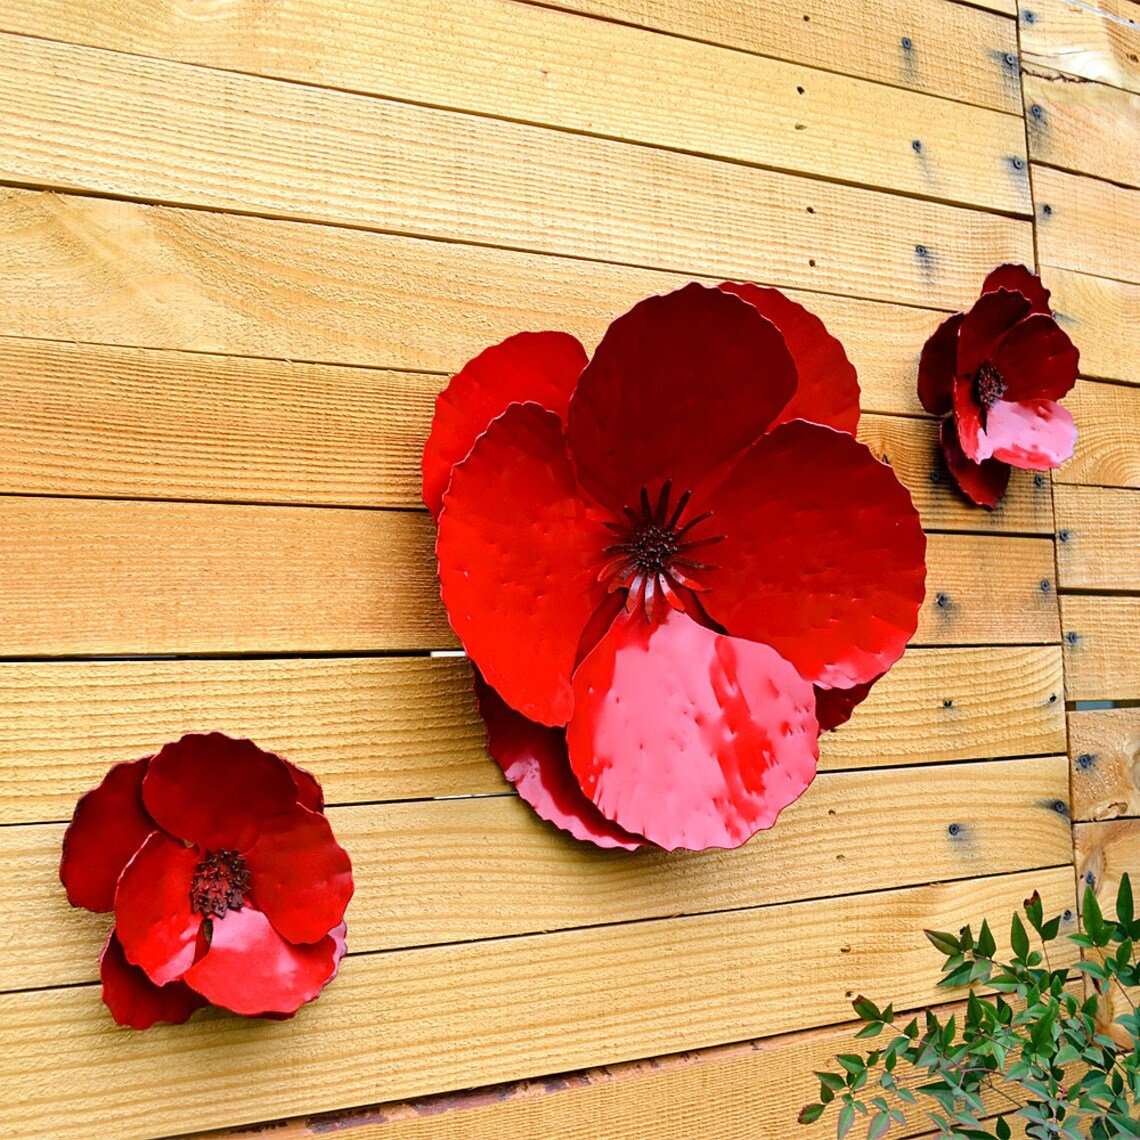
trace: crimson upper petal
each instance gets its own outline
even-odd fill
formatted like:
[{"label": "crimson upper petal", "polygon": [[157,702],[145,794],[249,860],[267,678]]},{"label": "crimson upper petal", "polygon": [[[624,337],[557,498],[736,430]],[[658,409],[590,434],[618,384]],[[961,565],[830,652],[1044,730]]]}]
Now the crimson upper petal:
[{"label": "crimson upper petal", "polygon": [[324,796],[323,789],[315,777],[309,772],[282,758],[292,776],[297,788],[297,802],[311,811],[323,814],[324,808]]},{"label": "crimson upper petal", "polygon": [[972,379],[989,357],[997,341],[1030,312],[1031,304],[1021,293],[1000,289],[994,292],[983,294],[963,317],[959,330],[956,375]]},{"label": "crimson upper petal", "polygon": [[982,293],[992,292],[1002,289],[1020,293],[1030,302],[1030,311],[1048,314],[1050,310],[1049,305],[1050,291],[1044,286],[1039,278],[1023,265],[1015,264],[1004,264],[991,271],[983,283]]},{"label": "crimson upper petal", "polygon": [[954,418],[948,418],[942,422],[940,430],[940,442],[948,468],[963,492],[974,502],[992,510],[1003,496],[1007,487],[1011,470],[1009,465],[998,460],[991,458],[979,463],[973,461],[963,452]]},{"label": "crimson upper petal", "polygon": [[796,389],[796,369],[782,335],[753,306],[721,290],[692,283],[670,294],[647,298],[611,324],[578,382],[567,411],[567,440],[580,483],[588,493],[615,512],[636,506],[644,489],[654,498],[667,480],[678,494],[689,491],[766,430],[788,403]]},{"label": "crimson upper petal", "polygon": [[534,404],[515,404],[496,419],[453,473],[440,519],[437,548],[442,595],[450,621],[466,650],[491,685],[515,709],[546,725],[566,724],[572,708],[571,677],[579,641],[592,613],[606,600],[607,588],[598,578],[604,550],[613,538],[579,493],[558,417]]},{"label": "crimson upper petal", "polygon": [[661,621],[651,625],[639,613],[619,619],[574,674],[575,708],[567,733],[571,765],[584,791],[607,817],[667,849],[739,846],[758,830],[772,825],[780,811],[802,793],[814,776],[818,751],[813,689],[786,660],[768,646],[719,634],[670,609]]},{"label": "crimson upper petal", "polygon": [[143,783],[143,801],[150,814],[162,828],[186,842],[197,844],[204,849],[246,851],[255,843],[266,820],[296,803],[299,788],[287,765],[278,757],[262,750],[248,740],[236,740],[219,733],[199,734],[193,733],[163,747],[152,760]]},{"label": "crimson upper petal", "polygon": [[916,627],[925,582],[925,537],[908,492],[889,469],[852,437],[818,425],[798,421],[778,427],[754,445],[706,500],[712,524],[726,537],[713,551],[717,565],[702,576],[709,589],[701,598],[709,614],[732,635],[769,644],[795,666],[806,679],[827,687],[850,688],[876,679],[899,658]]},{"label": "crimson upper petal", "polygon": [[488,750],[523,799],[544,819],[578,839],[591,842],[600,847],[634,850],[645,845],[644,840],[626,831],[604,816],[582,790],[570,767],[565,731],[537,724],[511,709],[476,672],[475,689],[479,709],[487,730]]},{"label": "crimson upper petal", "polygon": [[113,909],[117,880],[124,867],[156,826],[143,805],[141,789],[149,758],[112,766],[99,785],[81,797],[64,836],[60,875],[70,904],[99,912]]},{"label": "crimson upper petal", "polygon": [[296,945],[283,938],[264,913],[248,905],[239,910],[231,910],[222,918],[214,921],[209,949],[186,973],[184,981],[214,1004],[246,1016],[267,1014],[292,1015],[302,1005],[316,997],[336,972],[339,959],[337,941],[330,935],[315,943]]},{"label": "crimson upper petal", "polygon": [[945,319],[926,342],[920,357],[918,377],[918,392],[923,408],[933,415],[943,415],[950,411],[952,406],[952,393],[958,358],[958,335],[964,314],[957,313]]},{"label": "crimson upper petal", "polygon": [[251,894],[256,904],[282,936],[294,943],[316,943],[341,921],[354,890],[349,856],[336,841],[327,818],[298,804],[273,818],[266,824],[257,842],[249,851],[245,861],[251,880]]},{"label": "crimson upper petal", "polygon": [[1001,377],[1004,388],[1001,399],[1010,402],[1038,399],[1060,400],[1075,384],[1078,372],[1079,353],[1067,335],[1048,314],[1033,313],[1021,320],[1002,337],[992,353],[992,364]]},{"label": "crimson upper petal", "polygon": [[776,289],[763,287],[750,283],[724,282],[719,289],[741,297],[778,328],[792,357],[798,375],[798,384],[793,395],[776,420],[776,424],[802,419],[826,425],[855,435],[860,415],[860,391],[856,372],[839,340],[830,334],[820,318]]},{"label": "crimson upper petal", "polygon": [[102,984],[102,997],[117,1024],[141,1030],[149,1028],[158,1021],[179,1024],[186,1021],[194,1011],[207,1004],[206,999],[179,980],[159,987],[151,982],[144,971],[127,960],[113,928],[100,958],[100,976]]},{"label": "crimson upper petal", "polygon": [[514,402],[533,402],[564,418],[569,399],[587,359],[585,351],[575,337],[563,332],[522,332],[481,352],[455,375],[437,399],[431,431],[422,456],[423,498],[433,517],[438,520],[453,467],[469,453],[477,437]]}]

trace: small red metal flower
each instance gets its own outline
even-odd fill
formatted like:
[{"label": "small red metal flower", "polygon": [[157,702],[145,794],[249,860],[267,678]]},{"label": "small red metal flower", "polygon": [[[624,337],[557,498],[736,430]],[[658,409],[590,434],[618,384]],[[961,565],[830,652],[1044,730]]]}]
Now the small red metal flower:
[{"label": "small red metal flower", "polygon": [[249,742],[212,733],[187,735],[150,757],[114,766],[98,787],[81,796],[63,840],[60,876],[72,905],[114,914],[115,921],[100,961],[104,1000],[118,1024],[144,1029],[158,1021],[183,1022],[198,1008],[209,1003],[246,1016],[291,1017],[334,977],[344,950],[344,913],[353,892],[351,865],[323,813],[323,794],[314,776]]},{"label": "small red metal flower", "polygon": [[976,503],[992,510],[1004,495],[1012,467],[1041,470],[1057,467],[1072,455],[1077,433],[1071,414],[1057,402],[1075,385],[1080,353],[1055,321],[1048,306],[1049,294],[1037,276],[1021,265],[1002,265],[986,277],[980,297],[969,312],[949,316],[925,344],[920,361],[917,389],[924,408],[933,415],[947,416],[941,427],[941,444],[949,470],[965,494]]},{"label": "small red metal flower", "polygon": [[840,724],[905,649],[923,596],[925,539],[909,495],[891,471],[854,438],[859,412],[856,372],[818,318],[774,289],[728,283],[716,289],[695,284],[641,302],[611,325],[591,359],[566,333],[525,333],[484,351],[455,376],[440,398],[423,459],[424,499],[438,523],[437,553],[443,599],[453,627],[476,668],[476,689],[492,755],[536,812],[578,838],[608,847],[735,847],[772,823],[815,777],[819,729]]}]

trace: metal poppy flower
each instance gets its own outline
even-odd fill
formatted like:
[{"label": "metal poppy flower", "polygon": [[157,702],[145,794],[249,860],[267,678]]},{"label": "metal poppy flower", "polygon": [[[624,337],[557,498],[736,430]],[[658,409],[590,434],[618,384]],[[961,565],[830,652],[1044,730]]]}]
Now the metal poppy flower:
[{"label": "metal poppy flower", "polygon": [[310,774],[249,742],[212,733],[187,735],[150,757],[114,766],[98,787],[81,796],[63,840],[60,876],[72,905],[114,914],[115,921],[101,959],[102,995],[117,1023],[144,1030],[158,1021],[181,1022],[207,1003],[247,1016],[288,1017],[317,996],[335,974],[345,948],[344,913],[353,892],[351,865],[324,815],[321,787]]},{"label": "metal poppy flower", "polygon": [[892,472],[853,437],[859,414],[856,372],[820,320],[775,290],[740,284],[692,285],[643,301],[612,323],[591,359],[564,333],[522,333],[476,356],[442,393],[423,461],[425,502],[438,521],[437,551],[442,596],[452,625],[472,661],[491,754],[537,813],[579,838],[610,847],[735,847],[771,824],[816,774],[819,729],[840,723],[905,649],[923,596],[925,539],[909,496]]},{"label": "metal poppy flower", "polygon": [[940,439],[947,466],[965,494],[976,504],[992,509],[1004,495],[1012,467],[1043,471],[1058,466],[1073,454],[1077,433],[1071,414],[1057,402],[1075,385],[1080,353],[1054,319],[1048,306],[1049,294],[1038,277],[1021,265],[1001,265],[986,278],[981,295],[969,312],[949,316],[925,344],[920,361],[917,392],[926,411],[943,417]]}]

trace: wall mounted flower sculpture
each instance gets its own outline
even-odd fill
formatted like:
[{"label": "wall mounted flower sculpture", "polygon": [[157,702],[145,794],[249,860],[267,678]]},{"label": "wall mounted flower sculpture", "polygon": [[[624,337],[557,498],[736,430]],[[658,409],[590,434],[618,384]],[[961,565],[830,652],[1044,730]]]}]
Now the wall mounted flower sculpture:
[{"label": "wall mounted flower sculpture", "polygon": [[1056,468],[1073,454],[1077,433],[1072,415],[1057,402],[1071,390],[1077,378],[1079,352],[1055,321],[1049,308],[1049,293],[1038,277],[1021,265],[1001,265],[985,279],[981,295],[969,312],[955,314],[945,320],[925,344],[920,360],[918,390],[923,407],[933,415],[944,416],[939,438],[949,470],[965,494],[975,503],[993,509],[1006,492],[1012,466],[1036,471]]},{"label": "wall mounted flower sculpture", "polygon": [[579,838],[606,847],[736,847],[765,827],[804,790],[816,774],[819,729],[838,725],[904,651],[923,597],[925,539],[907,490],[854,436],[859,414],[856,372],[819,319],[775,290],[736,284],[690,286],[643,301],[611,324],[591,360],[574,337],[556,332],[518,334],[480,354],[455,376],[440,397],[423,459],[424,499],[438,523],[437,551],[442,595],[452,626],[476,668],[476,690],[493,757],[537,813]]},{"label": "wall mounted flower sculpture", "polygon": [[158,1021],[183,1022],[198,1008],[211,1004],[245,1016],[288,1017],[317,996],[335,975],[345,948],[344,913],[353,892],[351,865],[323,813],[323,793],[314,776],[249,742],[215,734],[189,734],[150,757],[112,767],[100,785],[80,798],[64,838],[60,875],[72,905],[115,916],[100,962],[103,998],[117,1023],[144,1030]]}]

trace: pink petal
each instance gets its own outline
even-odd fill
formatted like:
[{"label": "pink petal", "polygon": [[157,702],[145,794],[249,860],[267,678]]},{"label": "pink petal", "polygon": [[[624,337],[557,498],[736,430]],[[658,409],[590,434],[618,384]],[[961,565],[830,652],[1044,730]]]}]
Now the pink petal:
[{"label": "pink petal", "polygon": [[293,945],[282,937],[263,913],[248,905],[239,910],[230,910],[223,918],[214,920],[209,950],[187,971],[185,981],[215,1005],[245,1016],[291,1015],[307,1002],[313,1000],[336,973],[338,960],[336,940],[329,934],[316,944]]},{"label": "pink petal", "polygon": [[155,985],[162,986],[182,977],[194,960],[202,915],[190,908],[192,882],[202,854],[195,848],[187,846],[160,831],[154,831],[121,873],[115,897],[116,926],[118,937],[128,961],[142,968]]},{"label": "pink petal", "polygon": [[509,707],[476,672],[475,689],[479,709],[487,729],[488,750],[523,799],[544,819],[578,839],[603,848],[620,848],[631,851],[646,845],[644,840],[626,831],[605,817],[583,792],[570,767],[565,730],[546,727],[529,720]]},{"label": "pink petal", "polygon": [[1049,304],[1050,291],[1044,287],[1039,277],[1033,273],[1023,265],[1003,264],[990,273],[983,284],[982,292],[986,293],[1004,289],[1022,294],[1031,304],[1030,312],[1050,313]]},{"label": "pink petal", "polygon": [[954,420],[948,417],[941,425],[940,440],[947,467],[963,492],[975,503],[990,509],[994,508],[1004,495],[1008,484],[1011,469],[1007,464],[991,458],[979,464],[968,458],[962,450]]},{"label": "pink petal", "polygon": [[718,565],[701,573],[708,592],[700,597],[709,615],[731,635],[770,645],[808,680],[829,688],[850,688],[878,678],[898,659],[915,630],[925,582],[925,537],[909,494],[891,470],[851,436],[818,425],[796,422],[778,427],[752,447],[702,505],[713,512],[709,525],[726,537],[708,552]]},{"label": "pink petal", "polygon": [[769,646],[720,635],[672,609],[653,627],[638,613],[618,621],[574,674],[575,710],[567,732],[571,765],[584,791],[609,819],[667,849],[739,846],[758,830],[772,826],[780,810],[797,798],[814,778],[818,751],[813,689]]},{"label": "pink petal", "polygon": [[[782,334],[749,304],[722,291],[692,283],[672,293],[643,300],[612,323],[579,381],[568,410],[566,439],[584,489],[614,511],[637,505],[643,487],[654,501],[663,484],[671,480],[675,496],[692,490],[718,467],[764,432],[788,403],[796,388],[796,370]],[[510,694],[499,688],[510,704]]]},{"label": "pink petal", "polygon": [[1079,351],[1050,315],[1030,314],[1018,323],[1002,338],[991,361],[1007,385],[1002,399],[1014,403],[1032,399],[1060,400],[1075,384],[1078,371]]},{"label": "pink petal", "polygon": [[163,986],[156,986],[140,968],[128,962],[113,928],[100,958],[100,974],[102,982],[102,998],[118,1025],[144,1030],[159,1022],[184,1023],[195,1010],[208,1004],[204,998],[182,982],[175,981]]},{"label": "pink petal", "polygon": [[246,856],[246,867],[250,874],[252,898],[282,936],[292,943],[316,943],[342,920],[354,890],[350,858],[336,841],[326,817],[296,805],[266,823],[259,840]]},{"label": "pink petal", "polygon": [[152,760],[143,785],[143,800],[150,813],[162,828],[183,840],[207,850],[247,851],[256,841],[266,820],[297,802],[298,786],[284,761],[247,740],[236,740],[217,732],[206,734],[189,733],[174,743],[165,745]]},{"label": "pink petal", "polygon": [[113,766],[99,785],[80,797],[63,839],[60,877],[72,905],[99,912],[113,909],[116,884],[123,868],[156,826],[143,805],[141,789],[149,758]]},{"label": "pink petal", "polygon": [[798,375],[798,385],[794,394],[777,419],[776,424],[802,419],[822,424],[855,435],[860,413],[860,392],[856,370],[850,362],[840,341],[829,333],[820,318],[776,289],[762,287],[749,283],[725,282],[719,288],[738,296],[752,305],[779,329],[792,356]]},{"label": "pink petal", "polygon": [[569,398],[587,361],[585,350],[573,336],[560,332],[523,332],[483,351],[457,373],[437,399],[434,418],[422,459],[424,501],[437,521],[453,466],[468,455],[477,437],[512,403],[534,402],[564,419]]},{"label": "pink petal", "polygon": [[956,375],[973,379],[983,362],[990,359],[998,340],[1030,311],[1030,303],[1021,293],[1001,289],[982,295],[964,316],[959,329]]},{"label": "pink petal", "polygon": [[514,404],[492,424],[453,473],[439,525],[437,548],[442,595],[450,621],[470,657],[511,707],[544,724],[565,724],[573,707],[570,679],[582,633],[608,592],[597,576],[613,538],[579,493],[558,417],[534,404]]},{"label": "pink petal", "polygon": [[989,409],[985,431],[995,458],[1016,467],[1037,470],[1056,468],[1072,456],[1077,436],[1077,430],[1072,416],[1066,408],[1052,400],[1033,400],[1017,403],[999,400]]},{"label": "pink petal", "polygon": [[918,378],[918,392],[923,408],[933,415],[943,415],[951,410],[954,378],[957,365],[958,345],[958,332],[965,314],[957,313],[945,319],[925,343],[920,358]]}]

